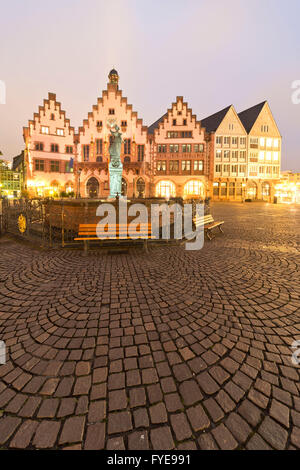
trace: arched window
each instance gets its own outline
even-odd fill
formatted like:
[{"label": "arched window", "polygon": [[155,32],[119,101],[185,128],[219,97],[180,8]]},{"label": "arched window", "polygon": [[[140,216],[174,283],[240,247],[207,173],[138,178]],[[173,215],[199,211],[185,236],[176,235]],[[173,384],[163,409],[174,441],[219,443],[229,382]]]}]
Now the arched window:
[{"label": "arched window", "polygon": [[202,182],[197,180],[192,180],[188,182],[187,182],[184,187],[184,195],[189,196],[193,196],[191,195],[204,197],[204,186]]},{"label": "arched window", "polygon": [[270,194],[270,184],[267,182],[263,182],[262,187],[262,198],[265,199],[269,198]]},{"label": "arched window", "polygon": [[124,163],[130,163],[131,160],[129,156],[125,156],[124,159]]},{"label": "arched window", "polygon": [[97,198],[99,194],[99,184],[98,180],[94,177],[91,177],[88,181],[86,185],[86,190],[88,197],[93,198]]},{"label": "arched window", "polygon": [[137,180],[136,186],[138,197],[144,197],[145,193],[145,182],[142,177]]},{"label": "arched window", "polygon": [[247,198],[250,199],[256,199],[257,197],[257,186],[255,182],[251,181],[248,183],[247,190]]},{"label": "arched window", "polygon": [[160,181],[156,186],[156,196],[159,197],[163,197],[168,198],[177,196],[176,195],[176,189],[175,184],[170,181],[166,181],[168,180],[164,181]]}]

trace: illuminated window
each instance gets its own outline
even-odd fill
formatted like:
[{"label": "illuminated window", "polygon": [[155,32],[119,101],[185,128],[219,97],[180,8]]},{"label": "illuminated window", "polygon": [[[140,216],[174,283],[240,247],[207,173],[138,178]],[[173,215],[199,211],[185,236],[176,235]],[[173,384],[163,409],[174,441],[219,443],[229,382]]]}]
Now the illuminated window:
[{"label": "illuminated window", "polygon": [[260,138],[260,146],[263,147],[265,146],[265,138]]},{"label": "illuminated window", "polygon": [[191,161],[189,160],[185,161],[187,160],[183,160],[182,163],[182,171],[190,171],[191,169]]},{"label": "illuminated window", "polygon": [[157,161],[157,171],[166,171],[166,161]]},{"label": "illuminated window", "polygon": [[278,139],[274,139],[274,147],[277,148],[279,147],[279,140]]},{"label": "illuminated window", "polygon": [[194,171],[203,171],[203,161],[201,160],[195,160],[194,163]]},{"label": "illuminated window", "polygon": [[169,170],[171,171],[178,172],[179,166],[179,161],[177,160],[171,160],[169,163]]},{"label": "illuminated window", "polygon": [[201,181],[193,180],[185,184],[184,189],[184,195],[192,195],[203,196],[204,194],[204,189],[203,184]]},{"label": "illuminated window", "polygon": [[269,138],[267,140],[267,146],[268,148],[272,147],[272,140],[273,139]]},{"label": "illuminated window", "polygon": [[42,126],[41,129],[41,133],[44,134],[49,134],[49,127],[45,126]]},{"label": "illuminated window", "polygon": [[273,155],[273,159],[276,161],[280,160],[279,159],[279,153],[278,152],[274,152]]},{"label": "illuminated window", "polygon": [[57,135],[60,136],[64,136],[64,130],[62,129],[57,129],[56,132]]},{"label": "illuminated window", "polygon": [[222,158],[222,150],[217,150],[216,153],[216,158]]},{"label": "illuminated window", "polygon": [[269,162],[272,158],[272,154],[269,150],[267,153],[266,151],[266,158]]},{"label": "illuminated window", "polygon": [[156,197],[163,197],[168,198],[177,196],[176,195],[176,189],[175,184],[170,181],[160,181],[156,186]]},{"label": "illuminated window", "polygon": [[264,151],[260,151],[259,154],[259,160],[264,160],[265,156],[265,152]]}]

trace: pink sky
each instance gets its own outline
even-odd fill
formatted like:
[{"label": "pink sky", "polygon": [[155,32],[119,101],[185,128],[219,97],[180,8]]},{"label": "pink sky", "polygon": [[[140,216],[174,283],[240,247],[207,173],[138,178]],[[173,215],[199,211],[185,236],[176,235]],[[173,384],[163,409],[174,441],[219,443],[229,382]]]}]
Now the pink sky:
[{"label": "pink sky", "polygon": [[23,149],[22,129],[50,91],[55,92],[73,126],[79,127],[106,85],[108,72],[114,66],[120,74],[120,87],[147,126],[163,114],[178,95],[183,95],[199,119],[203,118],[233,103],[238,112],[267,99],[283,136],[282,168],[300,171],[299,155],[300,133],[300,105],[292,104],[292,82],[300,78],[300,39],[298,21],[300,13],[299,0],[289,0],[288,5],[280,0],[253,0],[249,2],[242,0],[150,0],[115,0],[111,3],[104,0],[54,0],[45,3],[37,0],[0,0],[0,80],[5,82],[7,91],[6,104],[0,106],[0,146],[5,158],[10,159]]}]

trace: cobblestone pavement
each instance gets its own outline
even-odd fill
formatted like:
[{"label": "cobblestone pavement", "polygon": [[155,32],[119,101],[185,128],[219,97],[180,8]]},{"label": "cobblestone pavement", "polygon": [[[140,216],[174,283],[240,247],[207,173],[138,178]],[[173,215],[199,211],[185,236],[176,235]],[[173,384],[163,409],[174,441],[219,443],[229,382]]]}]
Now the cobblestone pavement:
[{"label": "cobblestone pavement", "polygon": [[183,247],[152,247],[148,255],[140,250],[131,250],[126,254],[83,253],[75,250],[45,251],[5,238],[0,241],[0,339],[5,341],[9,351],[8,363],[0,367],[0,448],[61,449],[285,449],[300,448],[300,369],[291,362],[291,343],[300,337],[299,231],[300,207],[253,204],[214,204],[213,211],[215,219],[225,219],[225,236],[219,234],[200,251],[186,252]]}]

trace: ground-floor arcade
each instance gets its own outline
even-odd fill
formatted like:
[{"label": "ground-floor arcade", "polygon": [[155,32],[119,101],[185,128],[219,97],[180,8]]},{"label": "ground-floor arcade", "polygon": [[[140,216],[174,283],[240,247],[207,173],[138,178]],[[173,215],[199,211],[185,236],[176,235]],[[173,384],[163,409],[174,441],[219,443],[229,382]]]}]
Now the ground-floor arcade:
[{"label": "ground-floor arcade", "polygon": [[265,180],[243,179],[217,178],[213,183],[213,190],[212,192],[214,200],[227,200],[238,201],[253,200],[251,201],[260,200],[270,202],[274,202],[275,191],[275,187],[278,182],[277,180]]}]

